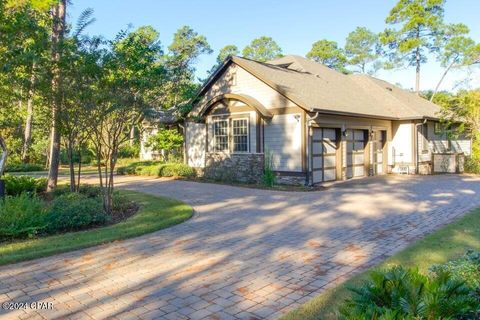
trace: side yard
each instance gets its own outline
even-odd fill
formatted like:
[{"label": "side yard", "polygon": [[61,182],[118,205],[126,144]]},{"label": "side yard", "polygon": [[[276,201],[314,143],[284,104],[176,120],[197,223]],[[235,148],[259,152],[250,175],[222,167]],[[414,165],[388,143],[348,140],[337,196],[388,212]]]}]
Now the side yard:
[{"label": "side yard", "polygon": [[283,317],[282,320],[286,320],[303,319],[307,320],[320,319],[338,319],[338,310],[345,300],[351,297],[351,291],[347,288],[357,287],[369,278],[369,273],[373,270],[382,270],[396,266],[401,266],[411,268],[418,268],[421,273],[427,274],[431,266],[435,264],[440,264],[460,257],[468,250],[480,250],[480,208],[479,208],[455,222],[446,226],[439,230],[416,242],[402,251],[394,255],[378,266],[355,276],[339,286],[331,289],[311,300],[292,312]]}]

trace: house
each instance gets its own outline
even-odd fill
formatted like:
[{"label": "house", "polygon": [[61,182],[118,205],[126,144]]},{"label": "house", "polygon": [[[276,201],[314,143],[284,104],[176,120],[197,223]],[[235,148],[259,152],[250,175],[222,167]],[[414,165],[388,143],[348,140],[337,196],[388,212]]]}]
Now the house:
[{"label": "house", "polygon": [[238,57],[229,57],[211,76],[200,90],[197,102],[185,123],[185,149],[187,163],[211,178],[257,182],[261,180],[265,161],[271,162],[280,183],[312,184],[389,173],[418,173],[427,174],[440,171],[455,172],[462,171],[463,155],[470,155],[471,143],[467,136],[458,135],[452,138],[439,121],[440,107],[415,94],[373,77],[357,74],[343,74],[303,57],[291,55],[265,63]]}]

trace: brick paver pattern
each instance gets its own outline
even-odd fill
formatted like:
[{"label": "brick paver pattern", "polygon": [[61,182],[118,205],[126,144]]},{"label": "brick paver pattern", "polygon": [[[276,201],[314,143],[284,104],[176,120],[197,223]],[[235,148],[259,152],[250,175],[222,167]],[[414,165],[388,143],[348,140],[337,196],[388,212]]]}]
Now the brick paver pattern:
[{"label": "brick paver pattern", "polygon": [[89,319],[275,319],[329,288],[337,285],[354,274],[383,260],[412,242],[480,205],[480,177],[446,175],[442,176],[408,177],[393,176],[370,178],[343,183],[322,191],[308,192],[281,192],[193,182],[119,176],[116,183],[123,188],[173,197],[191,204],[195,210],[195,216],[185,223],[144,236],[41,259],[0,267],[0,301],[28,302],[37,301],[53,302],[54,310],[38,310],[0,311],[1,318]]}]

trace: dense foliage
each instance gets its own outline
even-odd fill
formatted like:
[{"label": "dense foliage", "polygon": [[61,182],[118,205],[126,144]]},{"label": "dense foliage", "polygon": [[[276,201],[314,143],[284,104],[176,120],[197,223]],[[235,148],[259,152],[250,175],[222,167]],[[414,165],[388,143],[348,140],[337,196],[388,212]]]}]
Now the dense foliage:
[{"label": "dense foliage", "polygon": [[[7,185],[12,195],[7,196],[5,201],[0,201],[0,241],[4,241],[19,238],[25,238],[81,230],[110,223],[116,222],[128,217],[136,211],[138,206],[126,197],[116,192],[113,195],[112,209],[111,213],[107,213],[103,206],[102,196],[104,191],[100,187],[88,185],[81,185],[78,192],[71,192],[68,186],[60,186],[51,194],[47,195],[41,192],[46,188],[46,179],[42,178],[38,179],[22,176],[8,176]],[[42,184],[42,190],[36,187]]]},{"label": "dense foliage", "polygon": [[163,177],[195,177],[195,172],[192,168],[185,164],[181,163],[165,163],[157,161],[143,161],[141,162],[135,162],[123,167],[118,167],[117,173],[123,175],[127,174],[134,175],[154,176]]},{"label": "dense foliage", "polygon": [[6,175],[4,178],[5,184],[6,194],[12,196],[16,196],[20,195],[24,193],[31,194],[35,194],[46,191],[47,182],[45,178],[36,178],[29,176],[20,176]]},{"label": "dense foliage", "polygon": [[168,160],[169,154],[173,152],[177,154],[181,153],[181,149],[184,141],[183,136],[178,130],[174,129],[162,129],[155,134],[150,136],[146,142],[145,146],[156,152],[163,152],[164,160]]},{"label": "dense foliage", "polygon": [[44,165],[31,163],[9,163],[6,167],[5,172],[30,172],[41,171],[45,170],[45,169]]},{"label": "dense foliage", "polygon": [[359,287],[351,288],[353,295],[351,299],[347,300],[340,310],[344,319],[457,319],[473,319],[479,310],[479,300],[475,297],[471,288],[465,283],[463,278],[455,276],[452,268],[437,268],[430,275],[423,275],[414,269],[407,269],[397,266],[387,270],[371,272],[369,280]]}]

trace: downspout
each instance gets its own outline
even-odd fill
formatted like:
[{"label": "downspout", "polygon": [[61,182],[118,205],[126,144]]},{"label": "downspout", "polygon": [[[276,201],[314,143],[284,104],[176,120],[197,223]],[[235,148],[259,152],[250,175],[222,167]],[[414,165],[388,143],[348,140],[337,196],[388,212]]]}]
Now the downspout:
[{"label": "downspout", "polygon": [[419,134],[418,127],[421,126],[422,126],[427,123],[427,119],[425,118],[423,122],[415,124],[416,133],[415,146],[415,152],[416,158],[415,156],[416,162],[415,164],[416,174],[419,174],[419,152],[418,147],[419,147],[418,143],[419,139]]},{"label": "downspout", "polygon": [[[305,186],[310,186],[312,185],[311,181],[313,182],[313,176],[310,180],[311,170],[311,162],[312,160],[310,155],[311,151],[311,137],[310,130],[311,122],[318,118],[319,114],[317,111],[314,117],[310,117],[307,112],[307,114],[308,118],[306,122],[307,146],[306,150],[307,156],[307,171],[306,175]],[[310,110],[313,112],[313,109]]]}]

